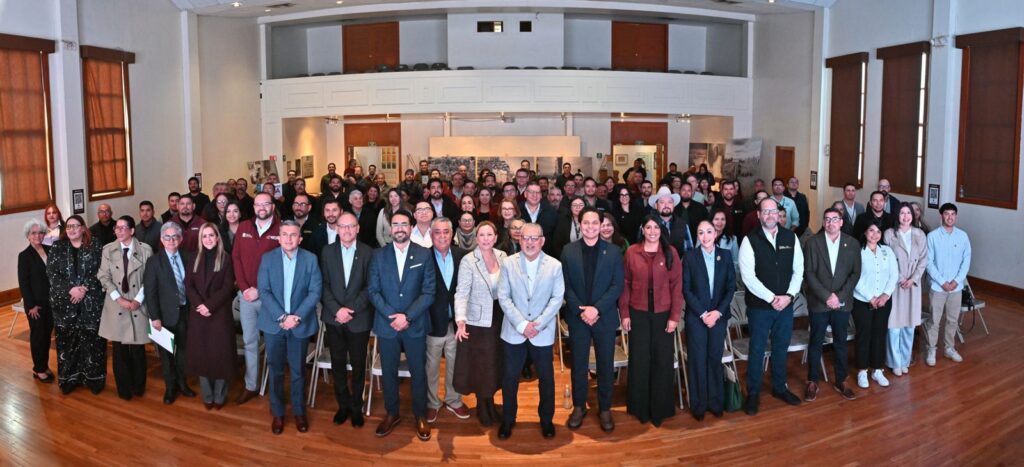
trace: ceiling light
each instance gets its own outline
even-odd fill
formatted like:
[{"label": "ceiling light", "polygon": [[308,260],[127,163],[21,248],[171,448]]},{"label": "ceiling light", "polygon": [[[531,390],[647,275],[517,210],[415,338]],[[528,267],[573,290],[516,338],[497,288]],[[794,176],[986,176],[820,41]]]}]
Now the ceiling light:
[{"label": "ceiling light", "polygon": [[774,4],[775,2],[775,0],[768,0],[769,5],[770,4]]},{"label": "ceiling light", "polygon": [[340,5],[344,3],[343,0],[337,0],[336,3],[336,4]]},{"label": "ceiling light", "polygon": [[236,1],[232,3],[232,6],[238,8],[236,7],[240,7],[242,5],[240,1]]},{"label": "ceiling light", "polygon": [[272,9],[268,9],[270,8],[266,9],[265,8],[265,12],[272,12]]}]

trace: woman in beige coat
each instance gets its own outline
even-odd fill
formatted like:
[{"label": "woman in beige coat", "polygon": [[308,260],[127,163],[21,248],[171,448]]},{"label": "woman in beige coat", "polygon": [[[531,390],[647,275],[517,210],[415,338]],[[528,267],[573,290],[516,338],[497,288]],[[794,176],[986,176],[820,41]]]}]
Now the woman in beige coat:
[{"label": "woman in beige coat", "polygon": [[125,400],[144,395],[146,377],[146,358],[144,345],[148,342],[148,317],[142,305],[144,298],[143,282],[144,266],[152,254],[151,247],[134,239],[135,222],[131,216],[123,216],[117,220],[115,227],[116,241],[103,247],[101,263],[97,276],[105,291],[105,297],[99,330],[99,336],[112,341],[114,376],[119,397]]},{"label": "woman in beige coat", "polygon": [[893,251],[896,256],[899,270],[898,285],[892,297],[892,309],[888,323],[888,342],[887,363],[895,375],[899,376],[908,373],[913,343],[915,327],[921,323],[922,297],[921,283],[927,264],[927,239],[925,233],[919,228],[913,226],[916,220],[914,211],[909,203],[902,203],[899,209],[897,226],[886,231],[884,235],[884,241]]}]

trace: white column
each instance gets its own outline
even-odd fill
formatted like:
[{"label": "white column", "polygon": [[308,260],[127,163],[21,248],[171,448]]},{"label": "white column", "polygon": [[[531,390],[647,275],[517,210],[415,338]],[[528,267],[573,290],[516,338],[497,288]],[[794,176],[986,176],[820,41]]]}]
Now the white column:
[{"label": "white column", "polygon": [[[962,52],[955,48],[955,35],[957,0],[935,0],[933,5],[932,20],[932,38],[945,37],[945,45],[931,47],[928,92],[929,102],[928,111],[927,138],[923,187],[925,202],[927,202],[927,191],[929,183],[940,185],[940,204],[955,201],[958,146],[960,95],[960,69],[962,62]],[[926,220],[932,225],[937,225],[936,218]],[[934,211],[925,209],[926,214]]]},{"label": "white column", "polygon": [[[196,14],[188,11],[181,11],[180,20],[182,47],[182,76],[184,103],[183,107],[184,149],[185,153],[183,158],[184,172],[187,177],[191,177],[194,173],[202,171],[203,164],[202,143],[202,122],[198,42],[198,18]],[[213,185],[204,181],[207,191]]]},{"label": "white column", "polygon": [[[56,203],[66,217],[73,212],[71,191],[77,189],[87,189],[85,154],[82,71],[79,47],[78,9],[76,0],[57,0],[57,17],[54,34],[58,41],[56,52],[50,56],[51,120],[53,131],[55,188],[56,188]],[[87,208],[85,215],[90,214]]]}]

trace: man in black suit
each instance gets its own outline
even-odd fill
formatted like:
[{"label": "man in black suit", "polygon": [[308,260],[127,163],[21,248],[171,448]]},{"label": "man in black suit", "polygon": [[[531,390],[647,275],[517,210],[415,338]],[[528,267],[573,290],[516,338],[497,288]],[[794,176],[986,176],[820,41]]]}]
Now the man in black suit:
[{"label": "man in black suit", "polygon": [[98,221],[89,228],[94,241],[97,241],[102,246],[112,242],[116,239],[114,228],[116,223],[112,217],[112,209],[109,204],[105,203],[99,205],[97,212]]},{"label": "man in black suit", "polygon": [[187,397],[195,397],[195,393],[187,384],[185,372],[185,354],[187,330],[187,301],[184,284],[185,272],[185,265],[191,262],[188,258],[183,257],[184,252],[179,250],[179,246],[182,241],[182,227],[172,221],[162,225],[160,237],[163,248],[162,254],[158,249],[148,260],[144,272],[145,305],[154,329],[167,328],[175,337],[174,353],[158,346],[166,389],[163,401],[167,404],[172,404],[179,393]]},{"label": "man in black suit", "polygon": [[808,371],[808,380],[805,391],[804,400],[808,402],[816,400],[820,375],[819,367],[826,328],[831,325],[833,336],[835,379],[833,388],[849,401],[856,397],[851,388],[845,384],[847,373],[847,331],[853,305],[853,291],[860,277],[861,261],[859,243],[853,238],[841,232],[843,223],[843,215],[840,211],[830,208],[825,210],[823,217],[824,230],[808,239],[803,246],[805,295],[810,315],[810,338],[807,357]]},{"label": "man in black suit", "polygon": [[291,213],[285,216],[283,220],[294,220],[299,226],[302,239],[299,246],[319,256],[320,252],[313,243],[311,239],[318,226],[318,222],[314,218],[311,212],[313,207],[308,195],[300,194],[294,197],[291,204]]},{"label": "man in black suit", "polygon": [[[320,257],[325,246],[336,242],[338,233],[337,228],[342,211],[340,204],[337,200],[328,200],[323,205],[321,215],[322,221],[317,224],[312,230],[312,234],[310,235],[308,248]],[[303,244],[307,243],[304,239]]]},{"label": "man in black suit", "polygon": [[594,207],[602,214],[611,210],[611,204],[605,199],[597,198],[597,181],[591,177],[584,178],[583,187],[583,196],[587,206]]},{"label": "man in black suit", "polygon": [[181,195],[177,192],[171,192],[167,198],[169,208],[161,214],[161,223],[166,222],[170,220],[177,215],[177,205]]},{"label": "man in black suit", "polygon": [[191,197],[195,205],[195,213],[203,213],[206,207],[210,202],[210,197],[204,193],[201,192],[201,188],[199,180],[197,177],[193,176],[188,179],[188,184],[189,192],[187,196]]},{"label": "man in black suit", "polygon": [[[354,215],[345,212],[336,220],[338,241],[322,249],[320,260],[323,284],[322,293],[322,320],[325,325],[325,335],[331,355],[335,397],[339,407],[333,419],[334,424],[341,425],[351,416],[352,427],[361,427],[364,423],[362,411],[367,353],[367,347],[374,311],[369,301],[367,290],[368,271],[373,251],[368,245],[357,240],[360,227]],[[352,369],[350,380],[346,367],[349,363]],[[328,206],[338,208],[337,201],[332,201]]]},{"label": "man in black suit", "polygon": [[359,241],[369,246],[373,247],[377,245],[376,232],[376,222],[378,218],[378,211],[365,207],[365,199],[364,192],[358,189],[354,189],[349,192],[348,198],[350,207],[348,212],[354,214],[360,227],[360,231],[358,237]]},{"label": "man in black suit", "polygon": [[871,223],[877,225],[882,232],[884,232],[895,225],[893,216],[884,210],[886,205],[886,194],[881,191],[875,191],[870,195],[869,207],[868,211],[857,216],[853,229],[852,236],[859,241]]},{"label": "man in black suit", "polygon": [[599,418],[601,429],[608,433],[615,429],[611,411],[616,333],[619,323],[617,303],[623,288],[623,258],[621,249],[600,239],[600,230],[602,215],[593,208],[587,207],[578,215],[583,239],[566,245],[561,254],[561,264],[565,283],[566,317],[572,349],[572,394],[574,408],[567,423],[568,428],[575,429],[580,427],[587,412],[586,404],[588,400],[590,348],[593,343],[597,369]]},{"label": "man in black suit", "polygon": [[[452,245],[453,228],[452,223],[448,218],[441,217],[431,220],[431,235],[435,274],[436,291],[433,303],[429,311],[431,327],[426,339],[427,407],[426,418],[429,423],[436,421],[439,411],[442,406],[460,419],[468,419],[470,415],[469,410],[463,402],[462,397],[455,389],[453,384],[457,342],[455,338],[454,319],[454,301],[460,262],[467,252]],[[443,404],[439,394],[439,376],[442,353],[446,361],[445,368],[445,392]]]},{"label": "man in black suit", "polygon": [[[540,185],[537,181],[529,181],[524,192],[525,201],[519,204],[519,210],[522,218],[528,223],[535,223],[541,226],[546,238],[553,238],[558,221],[558,215],[555,208],[543,202],[543,194]],[[551,254],[551,249],[555,242],[551,242],[547,247],[546,253]]]},{"label": "man in black suit", "polygon": [[802,236],[809,226],[809,219],[810,217],[808,201],[806,195],[798,191],[799,189],[799,179],[795,176],[788,179],[787,184],[787,189],[782,195],[793,200],[796,206],[799,217],[799,222],[794,231],[798,238]]},{"label": "man in black suit", "polygon": [[435,178],[430,180],[428,187],[429,196],[427,200],[434,212],[434,218],[444,217],[450,219],[457,219],[461,211],[458,205],[448,197],[444,196],[444,189],[440,179]]},{"label": "man in black suit", "polygon": [[[689,229],[690,236],[695,246],[697,242],[696,230],[700,222],[708,219],[708,212],[703,204],[692,201],[693,187],[689,184],[684,182],[680,187],[680,201],[674,210],[675,215],[685,222]],[[684,251],[679,251],[680,257],[683,255]]]}]

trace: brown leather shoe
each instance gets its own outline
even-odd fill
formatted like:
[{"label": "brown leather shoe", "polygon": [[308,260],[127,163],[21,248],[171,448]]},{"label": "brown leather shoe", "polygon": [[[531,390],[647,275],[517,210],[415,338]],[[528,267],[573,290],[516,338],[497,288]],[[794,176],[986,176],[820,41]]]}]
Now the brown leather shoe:
[{"label": "brown leather shoe", "polygon": [[470,412],[466,405],[464,404],[458,407],[454,407],[446,404],[445,407],[448,411],[455,415],[458,419],[465,420],[470,418]]},{"label": "brown leather shoe", "polygon": [[417,430],[417,437],[422,441],[428,441],[431,436],[430,426],[425,418],[416,418]]},{"label": "brown leather shoe", "polygon": [[817,383],[813,381],[808,381],[805,390],[804,401],[809,402],[816,400],[819,388]]},{"label": "brown leather shoe", "polygon": [[259,393],[255,391],[251,391],[246,389],[240,394],[236,401],[236,404],[241,405],[256,397]]},{"label": "brown leather shoe", "polygon": [[387,414],[381,422],[376,429],[375,435],[378,437],[383,437],[388,436],[401,421],[401,417],[397,415],[391,416],[393,415]]},{"label": "brown leather shoe", "polygon": [[843,397],[847,400],[855,400],[856,398],[854,391],[843,383],[839,383],[834,385],[833,384],[833,388]]},{"label": "brown leather shoe", "polygon": [[568,428],[574,430],[579,428],[582,424],[587,411],[586,407],[574,407],[573,411],[568,419],[566,424]]},{"label": "brown leather shoe", "polygon": [[272,422],[272,432],[276,435],[282,433],[283,429],[284,421],[283,417],[273,417]]},{"label": "brown leather shoe", "polygon": [[295,418],[296,425],[298,432],[303,433],[308,432],[308,418],[304,415],[296,415]]},{"label": "brown leather shoe", "polygon": [[432,408],[428,408],[426,412],[426,420],[428,423],[432,423],[436,422],[438,415],[439,410],[437,409]]},{"label": "brown leather shoe", "polygon": [[601,411],[599,414],[599,419],[601,428],[604,432],[609,433],[614,432],[615,425],[614,420],[610,411]]}]

